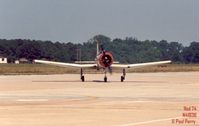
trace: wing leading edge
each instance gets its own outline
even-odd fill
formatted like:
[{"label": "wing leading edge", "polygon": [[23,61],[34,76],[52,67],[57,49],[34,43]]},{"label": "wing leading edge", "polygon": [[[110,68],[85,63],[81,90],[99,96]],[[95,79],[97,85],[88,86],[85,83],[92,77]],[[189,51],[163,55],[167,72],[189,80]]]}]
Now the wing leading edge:
[{"label": "wing leading edge", "polygon": [[169,60],[166,61],[162,61],[154,62],[143,63],[129,64],[112,64],[112,68],[136,68],[148,66],[158,65],[163,64],[167,64],[172,62]]},{"label": "wing leading edge", "polygon": [[[34,62],[39,63],[51,65],[63,67],[69,67],[84,68],[93,68],[97,67],[97,64],[82,64],[68,63],[58,62],[50,61],[38,60],[34,60]],[[114,68],[136,68],[148,66],[158,65],[163,64],[167,64],[172,62],[169,60],[165,61],[161,61],[155,62],[142,63],[130,64],[112,64],[111,67]]]},{"label": "wing leading edge", "polygon": [[38,60],[34,60],[35,63],[39,63],[51,65],[63,67],[69,67],[84,68],[93,68],[97,66],[97,64],[82,64],[68,63],[58,62],[50,61]]}]

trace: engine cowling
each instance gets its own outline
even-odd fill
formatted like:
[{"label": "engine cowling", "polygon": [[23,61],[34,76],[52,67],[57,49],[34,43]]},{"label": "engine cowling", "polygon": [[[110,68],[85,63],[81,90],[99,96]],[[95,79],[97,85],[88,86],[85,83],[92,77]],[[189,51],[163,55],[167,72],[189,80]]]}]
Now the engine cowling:
[{"label": "engine cowling", "polygon": [[101,53],[98,57],[98,64],[102,67],[104,68],[109,67],[112,65],[113,61],[113,55],[109,52],[105,52]]}]

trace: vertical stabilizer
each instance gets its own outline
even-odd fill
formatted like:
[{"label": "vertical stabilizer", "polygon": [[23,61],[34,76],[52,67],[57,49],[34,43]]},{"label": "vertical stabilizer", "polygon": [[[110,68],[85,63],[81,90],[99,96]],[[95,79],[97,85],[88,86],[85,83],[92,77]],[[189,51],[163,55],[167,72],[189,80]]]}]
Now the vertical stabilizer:
[{"label": "vertical stabilizer", "polygon": [[99,44],[98,40],[96,40],[97,44],[96,42],[96,56],[100,55],[99,54]]}]

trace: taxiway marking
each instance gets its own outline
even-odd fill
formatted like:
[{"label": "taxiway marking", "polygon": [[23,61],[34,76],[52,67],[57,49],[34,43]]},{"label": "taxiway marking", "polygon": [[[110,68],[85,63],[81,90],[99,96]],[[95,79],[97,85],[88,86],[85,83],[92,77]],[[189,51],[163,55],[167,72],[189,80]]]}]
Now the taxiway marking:
[{"label": "taxiway marking", "polygon": [[48,101],[48,99],[19,99],[15,101],[22,102],[37,102]]}]

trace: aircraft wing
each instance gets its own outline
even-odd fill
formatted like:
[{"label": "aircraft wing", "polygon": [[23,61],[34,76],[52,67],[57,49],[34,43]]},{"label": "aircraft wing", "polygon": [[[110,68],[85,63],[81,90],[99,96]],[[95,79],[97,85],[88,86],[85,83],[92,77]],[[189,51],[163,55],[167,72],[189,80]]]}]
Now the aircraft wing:
[{"label": "aircraft wing", "polygon": [[171,63],[171,61],[169,60],[165,61],[151,62],[143,63],[129,64],[112,64],[112,68],[137,68],[141,67],[150,66],[164,64]]},{"label": "aircraft wing", "polygon": [[63,67],[69,67],[84,68],[93,68],[97,66],[97,64],[80,64],[70,63],[56,62],[52,61],[38,60],[34,60],[35,63],[39,63],[51,65]]}]

